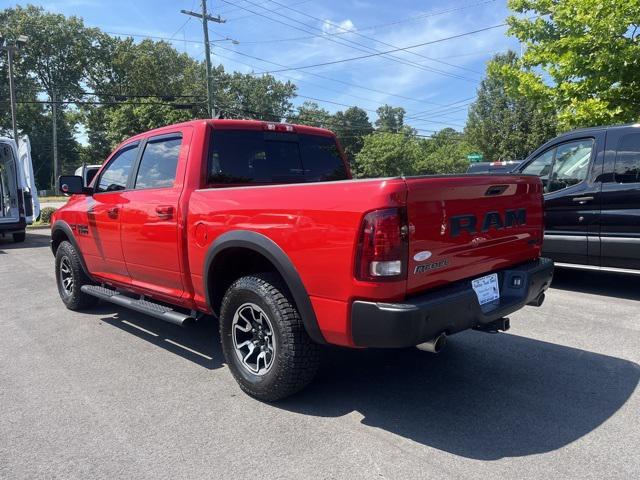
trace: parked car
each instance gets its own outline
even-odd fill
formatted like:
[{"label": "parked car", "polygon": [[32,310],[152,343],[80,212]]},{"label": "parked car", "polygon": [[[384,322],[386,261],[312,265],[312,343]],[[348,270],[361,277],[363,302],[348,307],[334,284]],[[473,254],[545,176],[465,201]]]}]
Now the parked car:
[{"label": "parked car", "polygon": [[545,232],[543,254],[555,260],[557,266],[594,270],[604,270],[631,273],[640,273],[640,124],[617,126],[607,126],[576,130],[562,135],[546,143],[530,155],[517,171],[524,174],[534,174],[541,177],[545,189]]},{"label": "parked car", "polygon": [[485,162],[481,162],[471,163],[468,168],[466,173],[481,174],[500,174],[509,173],[518,168],[522,161],[518,160],[519,161],[507,161]]},{"label": "parked car", "polygon": [[101,165],[85,165],[78,167],[75,171],[75,176],[81,176],[83,179],[84,186],[89,186],[97,173],[101,167]]},{"label": "parked car", "polygon": [[34,179],[29,139],[25,137],[20,140],[20,147],[12,138],[0,138],[0,237],[10,234],[15,242],[23,242],[26,237],[26,226],[32,223],[34,219],[38,217],[40,208]]},{"label": "parked car", "polygon": [[106,162],[89,189],[78,176],[60,177],[61,190],[74,196],[53,215],[52,242],[59,293],[67,308],[78,311],[102,299],[181,325],[209,312],[219,317],[222,348],[229,368],[244,391],[262,400],[277,400],[308,385],[319,366],[318,344],[331,344],[352,347],[404,347],[417,345],[432,352],[440,351],[449,335],[471,328],[496,332],[509,328],[506,316],[528,304],[540,305],[552,278],[553,262],[540,258],[543,231],[542,184],[535,176],[439,176],[354,180],[332,131],[304,126],[237,120],[192,121],[155,130],[127,139]]}]

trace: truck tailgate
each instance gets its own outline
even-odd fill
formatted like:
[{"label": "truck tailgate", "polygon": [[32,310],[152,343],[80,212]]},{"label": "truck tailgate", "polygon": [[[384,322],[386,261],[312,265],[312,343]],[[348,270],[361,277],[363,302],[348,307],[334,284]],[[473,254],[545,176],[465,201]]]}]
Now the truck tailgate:
[{"label": "truck tailgate", "polygon": [[542,186],[540,180],[535,176],[497,175],[467,176],[423,177],[407,178],[407,212],[410,231],[408,269],[407,293],[411,294],[459,280],[484,275],[496,270],[537,258],[540,253],[543,231]]}]

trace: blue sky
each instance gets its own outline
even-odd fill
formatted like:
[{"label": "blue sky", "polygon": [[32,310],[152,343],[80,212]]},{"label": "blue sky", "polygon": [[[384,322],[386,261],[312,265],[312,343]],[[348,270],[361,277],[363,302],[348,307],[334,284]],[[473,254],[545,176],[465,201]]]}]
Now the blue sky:
[{"label": "blue sky", "polygon": [[[503,23],[509,13],[505,0],[440,0],[422,1],[396,0],[392,2],[379,0],[208,0],[209,10],[227,19],[225,24],[210,24],[214,64],[222,63],[226,69],[245,72],[281,70],[285,67],[297,67],[345,59],[441,39]],[[306,69],[273,73],[279,79],[292,80],[298,85],[299,103],[309,98],[318,99],[317,103],[330,111],[340,110],[354,104],[368,110],[373,121],[377,107],[385,103],[406,108],[411,125],[424,135],[449,126],[459,129],[464,125],[468,104],[473,98],[484,71],[486,62],[493,54],[510,48],[519,50],[518,41],[506,35],[506,27],[499,27],[474,34],[435,43],[385,56],[377,56]],[[137,35],[137,41],[146,36],[171,38],[174,46],[200,60],[204,59],[201,22],[180,13],[181,9],[199,10],[200,0],[153,1],[149,0],[110,1],[88,0],[52,0],[47,2],[32,1],[49,10],[82,17],[87,25],[99,27],[108,32]],[[1,1],[2,8],[16,3]],[[239,44],[234,44],[225,37],[237,40]]]}]

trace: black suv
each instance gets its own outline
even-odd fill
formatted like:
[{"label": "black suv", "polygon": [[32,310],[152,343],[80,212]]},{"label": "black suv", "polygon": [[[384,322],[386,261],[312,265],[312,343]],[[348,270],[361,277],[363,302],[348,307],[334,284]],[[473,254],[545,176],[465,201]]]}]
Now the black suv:
[{"label": "black suv", "polygon": [[631,273],[640,273],[640,124],[619,126],[598,127],[573,131],[562,135],[546,143],[531,154],[513,173],[535,174],[541,177],[545,190],[545,232],[543,255],[552,258],[558,266],[595,270],[607,270]]}]

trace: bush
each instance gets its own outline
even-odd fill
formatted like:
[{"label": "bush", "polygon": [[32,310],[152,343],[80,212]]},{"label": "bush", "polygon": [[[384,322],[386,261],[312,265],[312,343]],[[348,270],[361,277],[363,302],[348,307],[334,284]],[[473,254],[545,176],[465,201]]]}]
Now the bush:
[{"label": "bush", "polygon": [[43,224],[48,224],[50,223],[52,214],[56,211],[56,208],[52,207],[46,207],[41,209],[40,213],[39,222]]}]

